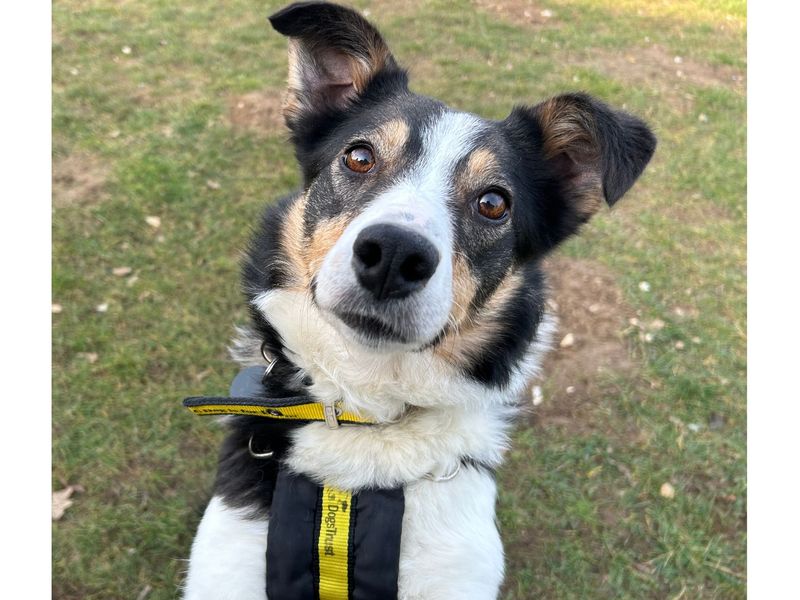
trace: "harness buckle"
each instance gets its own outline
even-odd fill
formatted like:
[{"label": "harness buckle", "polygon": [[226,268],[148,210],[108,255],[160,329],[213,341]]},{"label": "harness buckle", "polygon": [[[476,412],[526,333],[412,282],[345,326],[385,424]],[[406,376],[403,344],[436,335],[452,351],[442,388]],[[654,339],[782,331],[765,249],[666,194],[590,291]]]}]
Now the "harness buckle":
[{"label": "harness buckle", "polygon": [[326,423],[330,429],[337,429],[340,425],[338,421],[338,412],[336,407],[332,404],[324,404],[323,407],[323,411]]}]

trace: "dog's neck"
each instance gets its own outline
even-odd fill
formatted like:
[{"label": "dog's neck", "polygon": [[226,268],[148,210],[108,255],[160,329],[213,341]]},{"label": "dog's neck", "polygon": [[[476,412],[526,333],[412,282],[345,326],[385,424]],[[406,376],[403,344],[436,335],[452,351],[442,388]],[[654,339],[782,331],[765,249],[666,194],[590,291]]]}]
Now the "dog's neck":
[{"label": "dog's neck", "polygon": [[[465,456],[489,466],[498,466],[507,447],[509,428],[520,409],[519,396],[538,368],[555,324],[547,318],[543,322],[538,336],[507,386],[493,389],[470,379],[429,350],[398,354],[375,353],[347,342],[323,317],[305,292],[273,289],[257,298],[256,305],[279,335],[283,346],[282,353],[297,369],[291,380],[284,382],[288,387],[301,388],[321,403],[342,402],[344,410],[357,412],[376,421],[378,426],[350,426],[332,430],[319,422],[296,429],[287,461],[291,467],[316,479],[350,489],[368,486],[390,487],[415,481],[429,474],[449,473]],[[231,351],[242,364],[264,364],[259,351],[261,340],[248,330],[242,330]]]},{"label": "dog's neck", "polygon": [[[533,376],[537,375],[543,353],[547,350],[554,325],[550,319],[544,319],[528,352],[515,366],[509,382],[505,386],[491,387],[471,379],[458,368],[431,349],[412,352],[381,353],[346,339],[325,319],[307,292],[282,289],[273,289],[257,297],[253,303],[280,336],[283,356],[298,368],[293,382],[287,382],[292,388],[304,387],[307,393],[323,404],[341,402],[344,409],[360,413],[379,422],[396,421],[409,407],[444,408],[460,407],[465,410],[484,412],[493,408],[516,405],[521,394]],[[250,342],[237,341],[235,349],[259,347],[260,341]],[[235,358],[249,357],[253,353],[239,350]],[[257,352],[257,360],[263,360]]]}]

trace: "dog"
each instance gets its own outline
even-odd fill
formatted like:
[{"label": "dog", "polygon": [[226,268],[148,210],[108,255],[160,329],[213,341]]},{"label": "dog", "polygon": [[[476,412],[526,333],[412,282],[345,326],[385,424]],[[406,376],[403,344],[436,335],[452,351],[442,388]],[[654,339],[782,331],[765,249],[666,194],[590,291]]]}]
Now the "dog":
[{"label": "dog", "polygon": [[[504,574],[503,550],[495,519],[495,469],[501,464],[525,388],[538,371],[555,329],[555,318],[547,313],[542,259],[603,207],[617,202],[646,168],[657,142],[645,122],[583,93],[562,94],[531,106],[516,106],[503,121],[486,120],[409,91],[408,78],[377,29],[354,10],[322,1],[289,5],[269,18],[273,28],[288,38],[289,72],[283,112],[303,178],[303,189],[267,207],[243,261],[244,286],[252,324],[239,330],[231,352],[243,367],[269,369],[269,384],[324,408],[327,422],[279,423],[261,440],[261,417],[225,416],[230,432],[222,448],[215,489],[192,546],[184,592],[186,600],[215,599],[389,598],[408,600],[496,599]],[[325,591],[318,577],[307,592],[269,593],[264,578],[270,567],[278,471],[350,494],[401,489],[402,514],[398,522],[393,592]],[[353,414],[372,423],[337,427],[336,415]]]}]

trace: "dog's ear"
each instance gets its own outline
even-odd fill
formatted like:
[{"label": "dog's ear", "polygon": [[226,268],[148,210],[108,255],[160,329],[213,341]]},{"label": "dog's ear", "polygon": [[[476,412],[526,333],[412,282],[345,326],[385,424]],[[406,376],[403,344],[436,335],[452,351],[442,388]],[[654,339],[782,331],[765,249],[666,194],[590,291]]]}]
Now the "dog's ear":
[{"label": "dog's ear", "polygon": [[304,118],[342,109],[363,93],[370,81],[382,71],[400,70],[378,30],[354,10],[325,2],[299,2],[291,5],[268,17],[274,29],[289,38],[289,65],[288,88],[284,104],[284,116],[290,129],[295,129]]},{"label": "dog's ear", "polygon": [[[554,97],[534,107],[517,107],[507,119],[513,126],[527,131],[527,141],[537,145],[559,190],[565,206],[559,207],[571,214],[561,216],[562,239],[571,233],[598,211],[604,202],[611,206],[623,196],[641,174],[654,152],[657,139],[643,121],[622,111],[615,110],[588,95],[578,93]],[[571,232],[569,221],[574,221]]]}]

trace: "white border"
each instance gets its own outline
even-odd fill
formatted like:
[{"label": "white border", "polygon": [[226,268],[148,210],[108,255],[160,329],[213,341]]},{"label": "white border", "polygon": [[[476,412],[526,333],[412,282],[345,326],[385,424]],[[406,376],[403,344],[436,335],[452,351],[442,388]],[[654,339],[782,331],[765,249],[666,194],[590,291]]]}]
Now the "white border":
[{"label": "white border", "polygon": [[758,0],[748,5],[748,448],[748,593],[754,598],[787,598],[797,593],[799,488],[797,459],[800,455],[800,386],[796,380],[800,351],[797,347],[799,302],[800,254],[798,247],[800,206],[800,133],[798,107],[800,100],[796,63],[800,52],[800,12],[796,3]]},{"label": "white border", "polygon": [[[800,392],[794,378],[798,352],[798,238],[800,193],[797,178],[800,168],[797,59],[800,54],[800,11],[794,3],[759,0],[748,6],[748,115],[748,330],[749,502],[748,591],[756,598],[782,597],[796,586],[799,489],[797,472]],[[24,590],[24,597],[45,597],[49,592],[50,534],[49,504],[50,480],[49,421],[50,409],[50,217],[50,2],[29,2],[6,7],[0,20],[0,63],[3,82],[0,106],[2,177],[0,181],[0,265],[2,276],[2,363],[4,400],[23,409],[5,413],[1,429],[4,487],[0,508],[6,548],[15,548],[4,559],[4,593]]]},{"label": "white border", "polygon": [[51,257],[50,236],[51,214],[50,166],[51,130],[51,7],[49,2],[23,2],[5,5],[0,18],[0,72],[2,76],[0,99],[0,234],[1,361],[3,417],[0,422],[3,468],[3,490],[0,496],[0,529],[3,533],[3,596],[11,598],[47,598],[51,592],[50,511],[51,493],[51,409],[50,370],[51,344],[50,323]]}]

